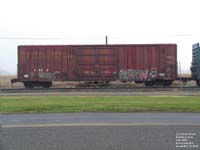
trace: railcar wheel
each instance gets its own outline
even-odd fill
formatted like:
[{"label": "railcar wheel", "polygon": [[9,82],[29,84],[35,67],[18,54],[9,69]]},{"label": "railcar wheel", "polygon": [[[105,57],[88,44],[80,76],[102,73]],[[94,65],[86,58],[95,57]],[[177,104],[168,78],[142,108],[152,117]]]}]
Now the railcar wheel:
[{"label": "railcar wheel", "polygon": [[106,81],[106,84],[108,84],[112,81]]},{"label": "railcar wheel", "polygon": [[98,81],[94,81],[94,84],[98,84],[99,82]]},{"label": "railcar wheel", "polygon": [[168,87],[171,86],[172,82],[173,81],[164,81],[163,84],[164,87]]},{"label": "railcar wheel", "polygon": [[147,87],[152,86],[154,85],[154,81],[146,81],[145,84],[145,86],[149,86]]},{"label": "railcar wheel", "polygon": [[25,88],[29,88],[29,89],[34,87],[32,82],[26,81],[27,82],[23,82],[23,83],[25,87]]},{"label": "railcar wheel", "polygon": [[40,82],[40,86],[44,88],[50,88],[52,86],[52,82]]}]

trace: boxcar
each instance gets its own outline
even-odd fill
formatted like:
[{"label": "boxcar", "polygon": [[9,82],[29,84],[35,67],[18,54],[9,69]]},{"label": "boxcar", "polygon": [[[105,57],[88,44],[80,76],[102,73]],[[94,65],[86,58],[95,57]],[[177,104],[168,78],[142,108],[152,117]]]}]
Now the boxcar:
[{"label": "boxcar", "polygon": [[192,77],[195,81],[196,80],[197,85],[200,86],[200,50],[199,43],[195,44],[192,46],[192,64],[191,69]]},{"label": "boxcar", "polygon": [[17,80],[24,83],[25,87],[37,87],[35,86],[51,87],[53,81],[104,81],[106,82],[118,80],[125,82],[128,81],[140,82],[144,82],[146,86],[156,84],[170,85],[172,81],[176,79],[177,75],[177,48],[176,44],[142,44],[140,45],[64,45],[48,46],[18,46],[18,78]]}]

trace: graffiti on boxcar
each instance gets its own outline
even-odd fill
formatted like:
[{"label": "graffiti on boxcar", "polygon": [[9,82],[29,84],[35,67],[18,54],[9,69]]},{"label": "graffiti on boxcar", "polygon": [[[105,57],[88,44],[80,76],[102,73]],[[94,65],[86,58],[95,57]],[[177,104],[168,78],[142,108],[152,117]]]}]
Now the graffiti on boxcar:
[{"label": "graffiti on boxcar", "polygon": [[39,72],[39,77],[42,78],[51,79],[55,79],[56,78],[55,73],[45,72]]},{"label": "graffiti on boxcar", "polygon": [[126,70],[120,70],[119,75],[120,82],[121,81],[127,81],[132,82],[136,81],[141,82],[139,81],[143,82],[141,81],[147,81],[153,79],[151,78],[156,76],[152,76],[152,72],[147,69],[148,70],[138,70],[132,69],[128,69]]}]

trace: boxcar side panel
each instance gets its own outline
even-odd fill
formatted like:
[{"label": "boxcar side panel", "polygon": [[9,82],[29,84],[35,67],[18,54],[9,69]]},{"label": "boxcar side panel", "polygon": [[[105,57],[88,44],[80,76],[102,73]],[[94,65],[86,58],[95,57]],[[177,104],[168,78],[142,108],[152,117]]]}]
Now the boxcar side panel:
[{"label": "boxcar side panel", "polygon": [[175,80],[177,76],[177,53],[176,55],[177,48],[175,44],[162,44],[158,45],[131,45],[127,47],[125,46],[120,49],[119,62],[119,66],[120,66],[119,70],[126,70],[130,69],[139,70],[143,70],[143,71],[147,70],[156,72],[157,76],[156,79]]},{"label": "boxcar side panel", "polygon": [[57,80],[61,81],[68,80],[76,80],[74,73],[75,67],[75,56],[73,51],[71,47],[63,46],[19,46],[18,49],[18,73],[19,81],[53,81]]},{"label": "boxcar side panel", "polygon": [[117,78],[118,66],[118,50],[114,48],[99,46],[88,46],[90,47],[80,46],[82,47],[78,47],[76,51],[76,72],[77,80],[82,81],[109,81],[114,80]]}]

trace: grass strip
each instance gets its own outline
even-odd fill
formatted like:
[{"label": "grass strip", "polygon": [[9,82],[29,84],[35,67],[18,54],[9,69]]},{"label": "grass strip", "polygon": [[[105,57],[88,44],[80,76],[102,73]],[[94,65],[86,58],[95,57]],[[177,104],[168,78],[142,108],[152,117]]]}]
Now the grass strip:
[{"label": "grass strip", "polygon": [[162,97],[156,96],[0,96],[0,113],[51,113],[74,112],[146,112],[150,111],[173,112],[200,112],[200,96],[195,97],[193,96],[182,96],[178,97],[170,96],[160,96]]}]

